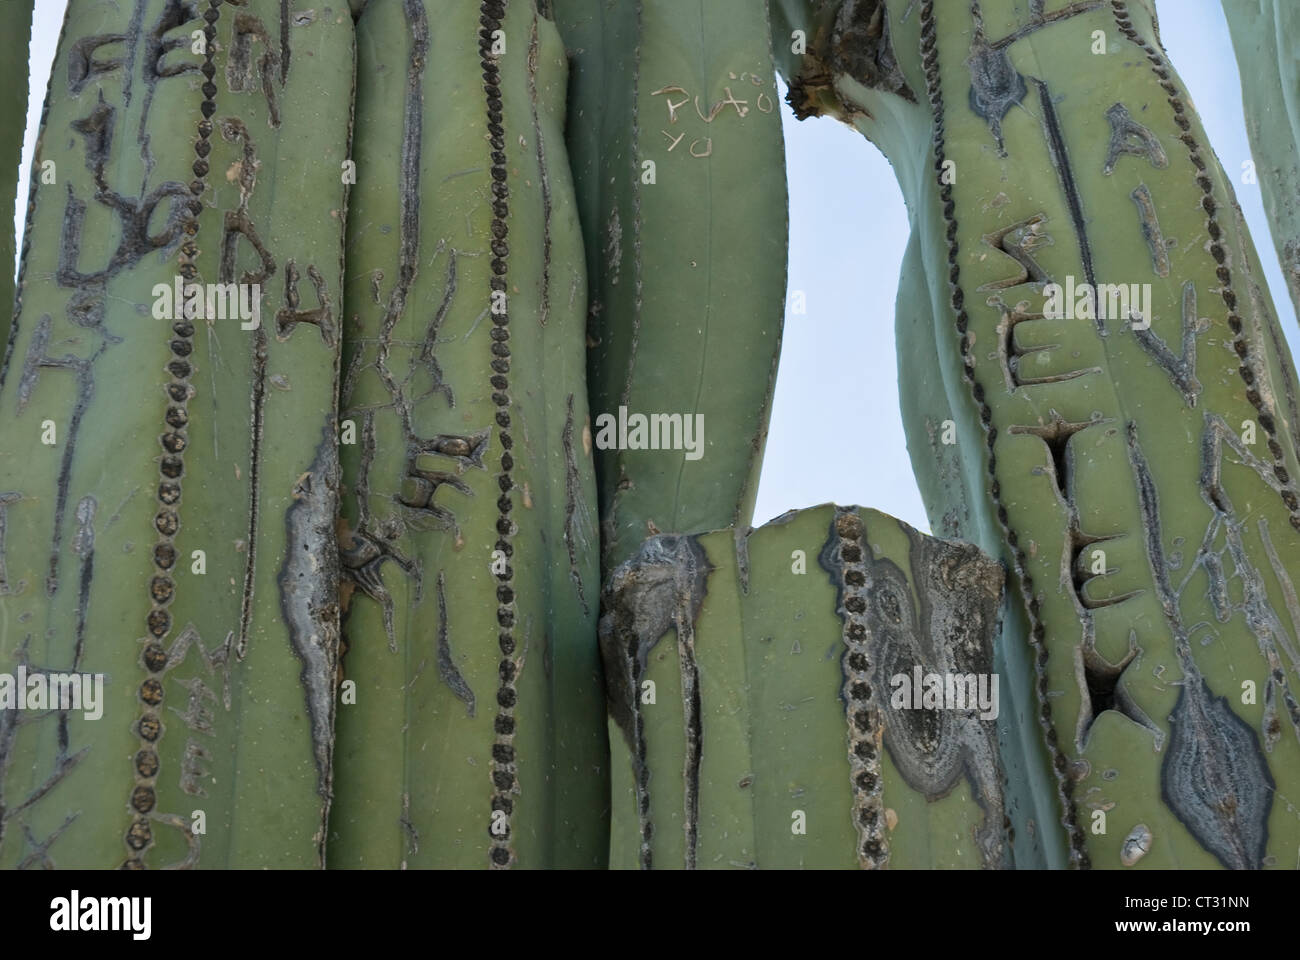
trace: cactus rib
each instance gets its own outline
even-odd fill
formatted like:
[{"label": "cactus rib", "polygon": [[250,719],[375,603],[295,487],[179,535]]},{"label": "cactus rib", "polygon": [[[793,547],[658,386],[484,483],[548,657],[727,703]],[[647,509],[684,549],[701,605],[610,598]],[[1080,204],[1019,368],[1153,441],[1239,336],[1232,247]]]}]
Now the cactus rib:
[{"label": "cactus rib", "polygon": [[[330,823],[335,866],[590,867],[605,863],[608,827],[600,801],[607,769],[595,631],[596,533],[582,338],[585,275],[563,139],[565,64],[556,28],[526,1],[404,0],[404,4],[367,4],[358,21],[357,178],[349,220],[343,417],[357,427],[358,443],[344,446],[345,683],[356,685],[356,700],[340,706],[337,797]],[[397,41],[403,70],[388,69]]]}]

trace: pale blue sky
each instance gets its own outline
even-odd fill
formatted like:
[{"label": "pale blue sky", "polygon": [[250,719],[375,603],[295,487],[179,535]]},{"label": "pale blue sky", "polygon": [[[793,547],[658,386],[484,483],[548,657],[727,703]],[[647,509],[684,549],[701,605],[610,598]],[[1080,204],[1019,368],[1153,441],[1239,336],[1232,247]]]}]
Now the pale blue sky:
[{"label": "pale blue sky", "polygon": [[[908,236],[906,211],[891,169],[880,153],[859,134],[831,120],[798,122],[783,105],[790,188],[789,289],[805,292],[807,314],[787,316],[770,432],[755,512],[756,526],[788,510],[830,501],[874,507],[928,531],[928,523],[911,473],[898,406],[893,313],[899,266]],[[1300,355],[1300,337],[1268,234],[1258,187],[1240,183],[1241,163],[1250,158],[1243,120],[1237,69],[1219,0],[1160,0],[1162,40],[1191,95],[1222,164],[1236,179],[1235,189],[1265,267],[1266,276],[1294,354]],[[64,7],[58,0],[39,0],[33,29],[31,93],[15,224],[21,232],[32,149]]]}]

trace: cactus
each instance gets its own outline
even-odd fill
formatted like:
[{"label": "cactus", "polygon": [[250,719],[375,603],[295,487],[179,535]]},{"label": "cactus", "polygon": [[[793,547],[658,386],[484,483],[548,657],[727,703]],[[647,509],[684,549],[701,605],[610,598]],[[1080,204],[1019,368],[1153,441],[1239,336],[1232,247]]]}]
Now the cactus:
[{"label": "cactus", "polygon": [[[1260,867],[1288,861],[1300,830],[1282,800],[1300,779],[1300,714],[1290,685],[1297,670],[1295,580],[1300,571],[1295,374],[1232,190],[1159,43],[1153,9],[1141,2],[1074,3],[1054,10],[1002,0],[950,4],[859,1],[813,7],[782,0],[774,31],[806,30],[808,54],[784,56],[796,112],[838,116],[871,137],[893,162],[909,205],[916,246],[910,262],[927,280],[900,289],[899,352],[903,371],[929,366],[949,405],[931,403],[926,417],[949,420],[960,452],[935,454],[922,424],[909,424],[910,452],[934,519],[955,510],[953,530],[1002,555],[1011,567],[1018,600],[1000,646],[1012,704],[1033,711],[1040,729],[1019,725],[1019,753],[1036,765],[1015,804],[1033,810],[1045,862],[1100,866]],[[1050,284],[1151,284],[1137,316],[1110,300],[1109,316],[1053,317]],[[1055,65],[1086,63],[1062,99]]]},{"label": "cactus", "polygon": [[338,778],[330,838],[332,865],[348,867],[556,867],[604,865],[608,841],[607,756],[595,625],[599,595],[596,512],[582,335],[586,274],[563,137],[566,64],[556,27],[525,1],[408,0],[368,4],[358,21],[357,174],[348,220],[345,374],[341,401],[344,430],[345,497],[341,539],[345,596],[345,685],[355,685],[355,704],[345,692],[338,719]]},{"label": "cactus", "polygon": [[[1296,374],[1234,196],[1159,40],[1152,0],[708,0],[356,0],[308,9],[273,0],[70,0],[47,96],[13,311],[0,294],[0,867],[568,867],[937,866],[1266,867],[1289,863],[1300,829],[1286,799],[1300,789],[1300,508]],[[780,345],[787,202],[772,54],[799,116],[829,115],[857,127],[892,159],[913,220],[895,314],[906,435],[931,522],[940,541],[873,511],[824,505],[748,529]],[[1290,20],[1280,4],[1225,1],[1240,58],[1272,44],[1245,96],[1260,117],[1290,115],[1291,63],[1274,51]],[[1251,131],[1292,292],[1294,122]],[[918,696],[932,673],[997,700],[939,709]],[[18,63],[30,2],[0,8],[3,64]],[[22,84],[9,83],[0,111],[11,176]]]},{"label": "cactus", "polygon": [[[0,278],[0,345],[7,345],[12,313],[14,290],[12,267],[15,256],[14,238],[8,226],[13,220],[15,198],[25,124],[28,92],[27,51],[30,37],[33,0],[19,0],[0,5],[0,61],[4,84],[0,89],[0,220],[5,226],[0,233],[0,265],[4,266]],[[1,356],[8,346],[0,346]]]},{"label": "cactus", "polygon": [[[320,866],[330,789],[337,618],[335,419],[346,153],[353,58],[351,18],[264,1],[114,5],[71,0],[50,82],[36,164],[52,161],[53,183],[34,182],[13,335],[0,380],[0,675],[25,674],[36,686],[0,712],[0,864],[7,866]],[[57,674],[98,676],[103,688],[91,710],[34,698]]]},{"label": "cactus", "polygon": [[[755,531],[653,536],[609,578],[601,627],[615,753],[611,867],[1001,867],[1009,863],[1000,759],[994,720],[999,709],[991,656],[1005,576],[1000,565],[968,544],[933,539],[876,511],[826,506],[788,513]],[[910,687],[916,677],[938,678],[954,702],[915,710]]]},{"label": "cactus", "polygon": [[[591,287],[588,329],[589,393],[596,426],[596,465],[602,524],[602,569],[608,572],[632,554],[647,535],[657,532],[689,533],[750,523],[766,432],[782,327],[787,233],[783,142],[763,0],[662,0],[646,3],[555,0],[556,18],[572,58],[568,138]],[[680,433],[684,454],[663,452]]]},{"label": "cactus", "polygon": [[1272,0],[1223,0],[1223,7],[1240,73],[1246,128],[1255,164],[1255,178],[1261,191],[1276,253],[1296,312],[1300,316],[1300,160],[1300,61],[1293,46],[1300,31],[1300,13],[1292,2]]}]

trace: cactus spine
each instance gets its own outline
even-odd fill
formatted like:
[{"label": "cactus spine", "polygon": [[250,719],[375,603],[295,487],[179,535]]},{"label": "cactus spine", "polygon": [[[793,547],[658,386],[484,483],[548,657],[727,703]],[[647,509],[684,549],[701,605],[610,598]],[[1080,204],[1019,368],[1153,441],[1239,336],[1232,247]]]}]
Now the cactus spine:
[{"label": "cactus spine", "polygon": [[[0,375],[0,495],[3,571],[0,575],[0,674],[98,674],[104,680],[98,715],[31,702],[0,711],[0,864],[7,866],[316,866],[322,862],[330,777],[337,614],[333,527],[337,495],[334,409],[344,196],[340,170],[348,139],[352,49],[350,17],[287,11],[272,0],[186,5],[157,0],[132,9],[72,0],[54,67],[37,161],[54,160],[58,183],[34,186],[13,342]],[[235,285],[205,296],[185,286],[179,304],[171,294],[180,283]]]},{"label": "cactus spine", "polygon": [[[657,531],[691,533],[750,522],[779,352],[785,282],[787,211],[783,145],[764,3],[759,0],[664,0],[610,4],[555,0],[557,22],[573,59],[568,140],[591,280],[588,377],[597,444],[596,465],[601,508],[603,567],[607,572],[634,552],[646,536]],[[657,449],[676,427],[700,449],[681,453]]]},{"label": "cactus spine", "polygon": [[[907,3],[850,2],[817,14],[786,2],[780,28],[807,24],[810,59],[788,61],[797,108],[839,115],[873,138],[893,161],[909,204],[929,291],[915,309],[934,318],[934,332],[900,322],[900,355],[917,364],[933,342],[961,449],[963,493],[950,466],[918,443],[910,451],[929,497],[946,488],[931,513],[966,503],[973,513],[966,534],[1007,557],[1026,621],[1023,648],[1009,632],[1001,649],[1022,705],[1033,690],[1040,732],[1021,746],[1030,759],[1046,750],[1062,830],[1044,840],[1043,856],[1081,866],[1269,866],[1295,844],[1295,821],[1276,800],[1300,774],[1300,717],[1289,679],[1296,674],[1294,580],[1300,573],[1294,372],[1230,187],[1156,38],[1154,15],[1144,3],[1078,3],[1053,11],[996,0],[957,5],[923,2],[906,18]],[[1125,311],[1053,317],[1049,284],[1150,283],[1149,329]],[[1049,65],[1102,55],[1063,101]]]},{"label": "cactus spine", "polygon": [[358,22],[357,170],[349,217],[346,351],[342,417],[356,428],[356,444],[344,446],[345,682],[355,683],[355,704],[340,706],[337,799],[331,824],[331,863],[340,866],[603,866],[609,837],[604,798],[608,765],[595,630],[598,581],[594,486],[582,343],[585,272],[563,137],[566,63],[556,28],[526,1],[407,0],[367,5]]}]

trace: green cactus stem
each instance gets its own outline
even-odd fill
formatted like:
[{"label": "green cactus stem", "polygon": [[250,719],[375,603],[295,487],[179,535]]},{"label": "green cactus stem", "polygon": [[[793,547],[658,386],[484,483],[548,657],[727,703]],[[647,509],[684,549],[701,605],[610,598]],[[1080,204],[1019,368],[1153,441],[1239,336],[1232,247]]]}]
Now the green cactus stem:
[{"label": "green cactus stem", "polygon": [[357,179],[348,216],[347,315],[342,401],[345,498],[341,539],[345,604],[344,692],[339,710],[337,792],[330,833],[331,865],[345,867],[596,867],[606,863],[608,757],[595,629],[599,596],[598,547],[583,338],[586,275],[563,135],[566,64],[557,29],[528,2],[406,0],[367,5],[358,22]]},{"label": "green cactus stem", "polygon": [[606,572],[631,555],[646,536],[659,531],[690,533],[750,522],[779,353],[786,277],[787,209],[783,142],[764,3],[757,0],[665,0],[653,3],[592,3],[587,0],[555,0],[556,19],[571,57],[568,140],[589,272],[588,367],[602,523],[602,564]]},{"label": "green cactus stem", "polygon": [[33,0],[17,0],[0,5],[0,114],[0,222],[5,226],[0,232],[0,343],[0,356],[6,350],[12,317],[15,287],[14,282],[15,237],[9,226],[14,220],[14,206],[27,112],[28,86],[27,52],[30,40]]},{"label": "green cactus stem", "polygon": [[[313,867],[322,864],[330,780],[337,627],[335,410],[346,158],[354,49],[351,18],[267,1],[113,4],[71,0],[51,78],[35,165],[50,161],[53,181],[34,180],[14,334],[0,380],[0,675],[27,674],[30,696],[0,712],[0,865],[8,867]],[[92,711],[35,697],[57,674],[99,677],[103,688]]]},{"label": "green cactus stem", "polygon": [[1254,180],[1260,189],[1274,244],[1292,302],[1300,316],[1300,56],[1295,45],[1300,32],[1300,10],[1289,0],[1224,0],[1222,4],[1240,74],[1246,128],[1255,165]]}]

